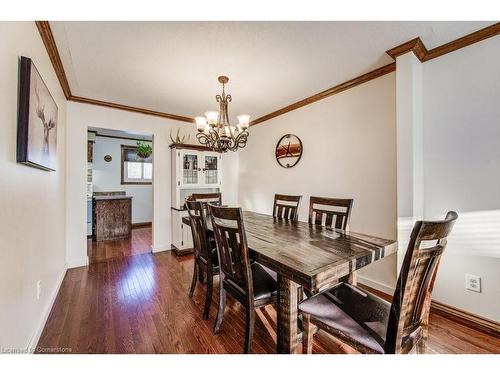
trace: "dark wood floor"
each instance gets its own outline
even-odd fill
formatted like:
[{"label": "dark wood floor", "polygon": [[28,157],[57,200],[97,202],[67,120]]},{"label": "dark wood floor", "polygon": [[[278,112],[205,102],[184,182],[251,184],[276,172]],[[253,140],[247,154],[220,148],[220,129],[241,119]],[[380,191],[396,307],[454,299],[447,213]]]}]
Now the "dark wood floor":
[{"label": "dark wood floor", "polygon": [[87,240],[87,249],[90,263],[95,263],[115,258],[151,252],[152,238],[152,230],[150,226],[138,228],[132,230],[131,238],[109,241],[101,241],[97,242],[90,239]]},{"label": "dark wood floor", "polygon": [[[147,253],[122,257],[116,257],[84,267],[68,270],[38,344],[42,348],[71,348],[71,353],[240,353],[243,347],[244,333],[244,312],[238,303],[229,298],[221,335],[216,336],[212,332],[218,297],[216,281],[212,308],[208,322],[201,319],[204,297],[204,287],[199,285],[192,300],[187,295],[191,279],[193,262],[192,256],[176,257],[171,251],[157,254]],[[428,348],[430,353],[500,353],[500,339],[487,335],[435,314],[430,315],[430,336]],[[254,353],[275,353],[275,312],[272,306],[259,313],[256,325],[253,349]],[[314,342],[314,353],[345,353],[343,347],[322,340]]]}]

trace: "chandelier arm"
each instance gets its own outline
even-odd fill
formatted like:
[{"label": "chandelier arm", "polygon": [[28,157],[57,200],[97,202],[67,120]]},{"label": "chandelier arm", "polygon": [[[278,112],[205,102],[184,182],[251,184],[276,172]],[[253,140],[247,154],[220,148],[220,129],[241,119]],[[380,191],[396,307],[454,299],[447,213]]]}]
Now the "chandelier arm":
[{"label": "chandelier arm", "polygon": [[209,137],[205,136],[207,135],[203,133],[198,133],[196,136],[200,144],[204,145],[208,145],[210,144],[210,140]]},{"label": "chandelier arm", "polygon": [[244,148],[246,145],[247,139],[249,134],[247,131],[243,131],[243,132],[239,134],[236,140],[237,142],[237,148]]}]

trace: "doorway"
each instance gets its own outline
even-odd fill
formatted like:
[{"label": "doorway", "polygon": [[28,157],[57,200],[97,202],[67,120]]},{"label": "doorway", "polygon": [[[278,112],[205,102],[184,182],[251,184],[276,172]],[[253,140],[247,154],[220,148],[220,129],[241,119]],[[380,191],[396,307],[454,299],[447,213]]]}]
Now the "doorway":
[{"label": "doorway", "polygon": [[152,251],[153,196],[153,135],[94,127],[89,127],[87,134],[87,251],[90,264]]}]

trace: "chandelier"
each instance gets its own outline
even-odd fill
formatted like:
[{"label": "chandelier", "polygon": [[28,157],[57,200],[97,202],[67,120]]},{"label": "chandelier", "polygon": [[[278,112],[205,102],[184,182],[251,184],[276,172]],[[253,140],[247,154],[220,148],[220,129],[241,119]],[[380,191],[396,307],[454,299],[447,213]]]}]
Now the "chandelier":
[{"label": "chandelier", "polygon": [[204,116],[199,116],[195,117],[196,126],[198,131],[197,136],[199,143],[210,148],[214,151],[225,152],[229,150],[236,151],[240,148],[245,147],[247,141],[250,116],[245,114],[237,116],[238,122],[236,126],[231,125],[229,121],[228,110],[228,103],[232,101],[231,95],[225,93],[225,85],[230,79],[226,76],[219,76],[218,80],[222,85],[222,95],[216,95],[216,100],[219,104],[219,111],[207,111]]}]

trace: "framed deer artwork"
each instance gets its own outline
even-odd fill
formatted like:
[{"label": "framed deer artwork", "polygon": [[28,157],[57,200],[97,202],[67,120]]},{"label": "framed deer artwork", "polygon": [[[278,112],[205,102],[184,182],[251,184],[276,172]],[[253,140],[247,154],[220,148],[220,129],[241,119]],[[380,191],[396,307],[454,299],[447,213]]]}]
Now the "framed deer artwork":
[{"label": "framed deer artwork", "polygon": [[20,62],[20,83],[19,92],[18,115],[17,152],[17,162],[48,171],[55,171],[56,165],[58,108],[55,102],[43,80],[30,58],[25,57],[21,57]]}]

